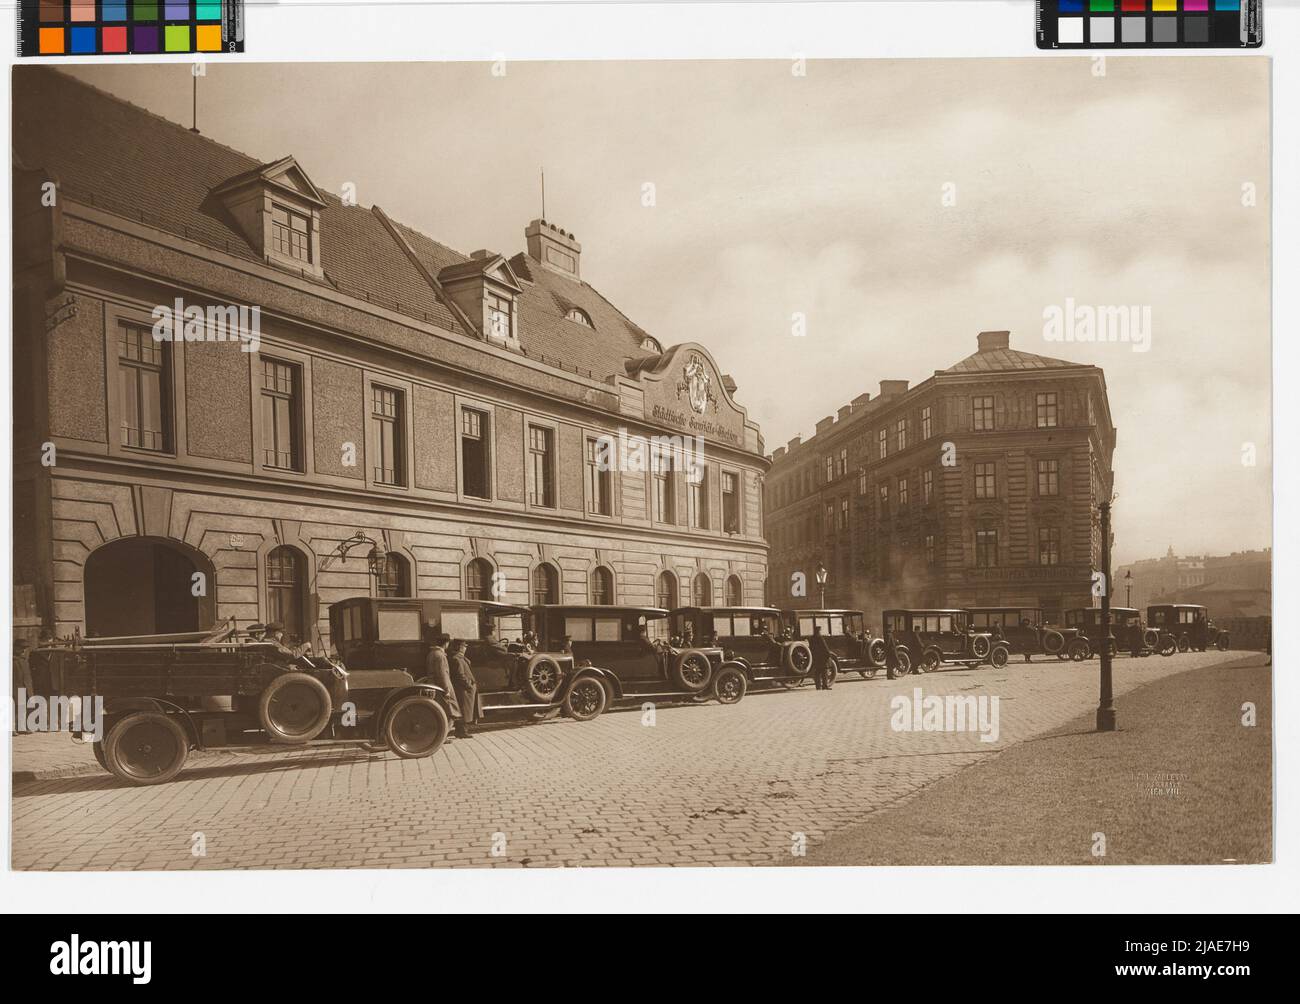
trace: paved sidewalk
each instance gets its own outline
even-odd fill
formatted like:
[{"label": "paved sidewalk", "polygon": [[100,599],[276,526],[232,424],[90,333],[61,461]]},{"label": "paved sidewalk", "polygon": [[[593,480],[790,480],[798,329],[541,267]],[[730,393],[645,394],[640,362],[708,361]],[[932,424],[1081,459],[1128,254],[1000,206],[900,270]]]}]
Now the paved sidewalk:
[{"label": "paved sidewalk", "polygon": [[[592,723],[560,721],[484,733],[471,742],[453,742],[427,761],[405,761],[352,748],[250,755],[218,754],[193,761],[174,783],[130,788],[104,773],[15,784],[11,858],[16,869],[140,869],[656,865],[733,865],[790,862],[796,847],[810,845],[1010,745],[1058,727],[1096,705],[1098,664],[1052,661],[1000,669],[953,670],[896,681],[846,679],[832,691],[754,693],[736,706],[707,705],[659,708],[651,728],[637,711],[606,714]],[[927,694],[1000,698],[1000,741],[987,744],[971,733],[897,732],[890,727],[891,697],[910,696],[918,686]],[[1115,662],[1116,693],[1193,668],[1240,659],[1241,653],[1190,654]],[[192,854],[196,834],[202,834],[203,855]]]}]

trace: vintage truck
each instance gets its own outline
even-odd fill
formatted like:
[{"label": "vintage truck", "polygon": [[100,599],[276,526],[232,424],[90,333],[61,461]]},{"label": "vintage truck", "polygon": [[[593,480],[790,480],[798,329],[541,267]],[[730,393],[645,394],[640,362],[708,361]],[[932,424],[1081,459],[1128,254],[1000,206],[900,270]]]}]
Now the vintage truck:
[{"label": "vintage truck", "polygon": [[410,673],[397,669],[349,671],[330,658],[298,654],[265,635],[262,624],[239,631],[231,621],[210,632],[86,639],[75,636],[40,647],[37,655],[56,663],[63,696],[103,699],[103,723],[93,751],[100,765],[123,781],[141,786],[171,781],[182,771],[191,750],[308,746],[349,743],[384,747],[403,759],[430,757],[445,742],[449,725],[446,696],[439,687],[418,683]]}]

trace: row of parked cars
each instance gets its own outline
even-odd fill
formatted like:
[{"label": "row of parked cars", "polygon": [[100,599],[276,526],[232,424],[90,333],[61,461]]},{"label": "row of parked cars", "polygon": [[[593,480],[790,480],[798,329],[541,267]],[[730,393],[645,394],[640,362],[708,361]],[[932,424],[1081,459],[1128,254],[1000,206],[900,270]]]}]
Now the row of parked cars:
[{"label": "row of parked cars", "polygon": [[[35,656],[55,661],[64,694],[103,697],[105,714],[94,749],[101,766],[128,783],[153,785],[176,777],[191,750],[356,742],[410,759],[432,756],[450,732],[448,695],[424,673],[432,639],[442,634],[463,642],[479,689],[479,714],[485,721],[523,721],[560,715],[587,722],[615,705],[653,700],[739,702],[753,686],[797,687],[813,674],[815,635],[826,641],[828,675],[857,672],[866,678],[932,671],[944,665],[1005,666],[1013,654],[1085,660],[1101,648],[1100,610],[1071,610],[1060,627],[1045,624],[1041,609],[885,610],[881,636],[866,628],[861,610],[781,610],[759,607],[686,607],[670,611],[648,607],[545,605],[526,607],[486,601],[357,597],[332,604],[329,619],[336,652],[318,656],[288,649],[255,626],[240,632],[232,622],[208,633],[82,640],[46,645]],[[1136,610],[1113,608],[1110,647],[1138,655],[1228,646],[1227,633],[1216,630],[1202,606],[1149,607],[1147,624]]]}]

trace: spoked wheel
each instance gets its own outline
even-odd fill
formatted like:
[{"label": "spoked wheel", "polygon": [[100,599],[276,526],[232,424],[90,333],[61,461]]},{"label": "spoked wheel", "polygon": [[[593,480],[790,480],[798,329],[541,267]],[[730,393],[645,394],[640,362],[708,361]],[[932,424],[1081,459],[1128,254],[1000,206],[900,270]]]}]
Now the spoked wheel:
[{"label": "spoked wheel", "polygon": [[1172,656],[1177,650],[1177,643],[1172,636],[1165,636],[1161,641],[1159,651],[1161,656],[1168,657]]},{"label": "spoked wheel", "polygon": [[1215,642],[1215,646],[1219,651],[1224,652],[1228,651],[1230,640],[1228,635],[1220,635]]},{"label": "spoked wheel", "polygon": [[828,658],[825,671],[826,683],[828,687],[834,683],[838,678],[839,671],[837,659],[832,658]]},{"label": "spoked wheel", "polygon": [[537,656],[528,664],[525,675],[525,687],[530,697],[539,703],[550,703],[554,698],[561,685],[562,673],[558,662],[546,656]]},{"label": "spoked wheel", "polygon": [[714,697],[723,705],[737,704],[747,693],[747,680],[743,672],[734,667],[726,667],[719,671],[714,682]]},{"label": "spoked wheel", "polygon": [[864,680],[871,680],[875,678],[879,668],[874,666],[873,667],[864,669],[859,669],[858,672]]},{"label": "spoked wheel", "polygon": [[700,652],[688,652],[679,657],[672,671],[674,679],[681,689],[687,692],[697,694],[706,689],[712,674],[712,667],[707,657]]},{"label": "spoked wheel", "polygon": [[896,667],[893,678],[903,677],[910,674],[913,668],[910,653],[905,647],[900,647],[895,650],[895,659]]},{"label": "spoked wheel", "polygon": [[391,752],[404,759],[417,759],[431,756],[445,741],[448,730],[448,718],[443,709],[435,699],[426,695],[414,694],[398,700],[386,717],[383,729],[383,741]]},{"label": "spoked wheel", "polygon": [[133,784],[144,785],[160,784],[171,780],[181,771],[187,758],[189,745],[188,738],[182,726],[168,715],[156,712],[138,712],[126,716],[110,733],[103,749],[104,764],[108,770],[121,779]]},{"label": "spoked wheel", "polygon": [[930,673],[936,671],[940,666],[942,662],[941,654],[935,649],[931,648],[923,651],[920,661],[919,668],[922,673]]},{"label": "spoked wheel", "polygon": [[319,679],[306,673],[294,672],[277,676],[264,690],[259,701],[259,723],[272,741],[279,743],[305,743],[315,738],[328,724],[333,711],[331,698],[327,689]]},{"label": "spoked wheel", "polygon": [[1184,635],[1178,638],[1177,647],[1178,652],[1185,653],[1191,648],[1188,636]]},{"label": "spoked wheel", "polygon": [[1069,649],[1069,656],[1072,661],[1085,661],[1091,654],[1087,642],[1077,641],[1072,643]]},{"label": "spoked wheel", "polygon": [[606,707],[608,695],[603,684],[593,677],[584,677],[575,682],[565,697],[564,705],[565,715],[577,721],[590,721],[602,714]]},{"label": "spoked wheel", "polygon": [[1009,660],[1009,650],[1002,645],[995,646],[990,654],[989,661],[994,668],[1002,668],[1006,666]]}]

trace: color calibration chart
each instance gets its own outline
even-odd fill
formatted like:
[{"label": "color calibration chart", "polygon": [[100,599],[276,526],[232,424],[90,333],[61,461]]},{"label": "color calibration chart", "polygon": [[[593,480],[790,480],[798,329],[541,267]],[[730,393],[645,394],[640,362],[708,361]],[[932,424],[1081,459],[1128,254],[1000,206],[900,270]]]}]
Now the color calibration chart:
[{"label": "color calibration chart", "polygon": [[21,0],[19,7],[18,56],[83,56],[123,54],[207,53],[243,52],[243,0]]},{"label": "color calibration chart", "polygon": [[1259,47],[1263,42],[1262,9],[1264,0],[1038,0],[1036,29],[1038,48],[1226,48]]}]

